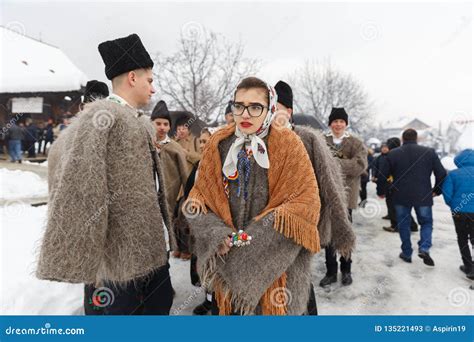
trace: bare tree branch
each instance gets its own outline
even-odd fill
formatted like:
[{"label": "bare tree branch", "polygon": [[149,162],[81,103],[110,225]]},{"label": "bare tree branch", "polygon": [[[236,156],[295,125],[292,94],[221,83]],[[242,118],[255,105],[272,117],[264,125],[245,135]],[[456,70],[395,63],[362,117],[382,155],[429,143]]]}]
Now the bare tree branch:
[{"label": "bare tree branch", "polygon": [[215,122],[232,96],[232,91],[240,79],[256,72],[261,64],[258,60],[244,58],[244,46],[242,42],[232,43],[227,42],[223,36],[202,28],[200,34],[190,35],[181,35],[178,48],[175,53],[168,56],[157,55],[155,59],[155,76],[159,91],[168,102],[170,107],[192,112],[199,118],[208,123]]},{"label": "bare tree branch", "polygon": [[298,69],[288,78],[294,86],[295,102],[297,110],[309,115],[313,115],[321,122],[327,122],[332,107],[344,107],[348,113],[351,128],[360,134],[364,134],[370,130],[372,126],[372,105],[369,101],[368,95],[361,85],[352,75],[337,70],[332,67],[329,60],[323,62],[307,61],[302,68]]}]

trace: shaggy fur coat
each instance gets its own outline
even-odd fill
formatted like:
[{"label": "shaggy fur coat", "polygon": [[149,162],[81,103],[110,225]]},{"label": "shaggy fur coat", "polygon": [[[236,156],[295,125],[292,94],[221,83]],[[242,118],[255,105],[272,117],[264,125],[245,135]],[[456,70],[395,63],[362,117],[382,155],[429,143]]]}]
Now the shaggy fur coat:
[{"label": "shaggy fur coat", "polygon": [[[100,283],[105,280],[119,283],[131,281],[167,264],[167,253],[163,223],[171,230],[166,199],[164,180],[159,160],[152,144],[153,130],[148,117],[139,117],[132,108],[105,100],[99,100],[88,105],[84,109],[52,146],[48,165],[49,171],[49,191],[47,227],[43,238],[36,274],[38,278],[75,283]],[[154,177],[153,157],[157,166],[159,189],[157,193]]]},{"label": "shaggy fur coat", "polygon": [[[338,156],[336,160],[340,163],[347,195],[348,203],[348,208],[355,209],[358,207],[358,202],[360,187],[360,176],[366,172],[368,162],[367,159],[367,150],[362,141],[354,136],[351,135],[343,139],[340,148],[338,152]],[[333,137],[329,135],[325,136],[327,143],[330,147],[334,147]]]},{"label": "shaggy fur coat", "polygon": [[319,187],[319,193],[321,204],[320,219],[318,225],[321,246],[326,246],[330,245],[344,256],[349,256],[354,247],[355,241],[355,237],[348,215],[346,194],[344,188],[344,179],[342,175],[340,166],[336,159],[332,156],[331,152],[322,133],[306,126],[295,126],[294,131],[301,139],[306,149],[311,161]]}]

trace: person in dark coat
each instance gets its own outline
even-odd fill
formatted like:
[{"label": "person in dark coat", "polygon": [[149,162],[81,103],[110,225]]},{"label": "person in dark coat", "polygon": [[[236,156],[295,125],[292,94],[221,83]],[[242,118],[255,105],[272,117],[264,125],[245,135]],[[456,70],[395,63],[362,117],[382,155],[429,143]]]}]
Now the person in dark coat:
[{"label": "person in dark coat", "polygon": [[48,143],[51,144],[54,142],[53,124],[53,120],[51,119],[49,119],[47,125],[45,129],[45,136],[44,145],[43,147],[42,154],[46,154],[46,150]]},{"label": "person in dark coat", "polygon": [[46,130],[44,126],[44,122],[40,122],[37,127],[38,135],[38,148],[36,153],[39,154],[41,153],[42,149],[42,145],[43,145],[45,140],[45,136]]},{"label": "person in dark coat", "polygon": [[359,204],[360,207],[365,207],[366,202],[367,198],[367,184],[370,180],[373,164],[374,163],[373,150],[369,148],[368,150],[367,148],[367,168],[365,173],[361,175],[360,180],[361,184],[361,188],[359,193],[360,195],[361,202]]},{"label": "person in dark coat", "polygon": [[[393,178],[391,175],[383,175],[380,171],[387,162],[386,158],[389,152],[394,149],[401,146],[400,138],[394,137],[387,139],[385,146],[382,146],[382,154],[378,156],[373,166],[374,181],[377,183],[377,194],[386,196],[385,197],[388,215],[387,215],[390,221],[390,226],[381,227],[386,231],[395,233],[399,232],[397,225],[397,220],[396,213],[392,197],[392,192],[390,188]],[[418,226],[412,215],[410,215],[411,219],[411,223],[410,227],[412,232],[418,231]]]},{"label": "person in dark coat", "polygon": [[34,122],[30,119],[28,123],[27,121],[27,126],[25,132],[25,148],[28,152],[28,158],[36,158],[36,151],[35,144],[38,140],[38,128]]},{"label": "person in dark coat", "polygon": [[8,151],[10,155],[11,162],[15,162],[22,163],[22,142],[24,138],[24,130],[14,122],[8,129],[6,136],[8,143]]},{"label": "person in dark coat", "polygon": [[[433,216],[432,215],[433,197],[440,195],[442,182],[446,175],[445,171],[434,149],[422,146],[417,144],[417,132],[413,129],[407,129],[402,134],[403,145],[389,153],[387,157],[387,162],[381,170],[382,174],[394,176],[391,187],[397,218],[397,223],[402,244],[402,253],[398,256],[406,262],[411,262],[412,248],[410,238],[410,213],[414,207],[420,227],[420,240],[418,244],[418,256],[423,259],[424,263],[429,266],[434,266],[434,262],[429,253],[432,243]],[[435,185],[431,184],[431,173],[435,174]]]},{"label": "person in dark coat", "polygon": [[[465,273],[469,279],[474,280],[474,265],[470,251],[474,246],[474,184],[473,180],[474,170],[474,149],[466,149],[461,152],[455,157],[454,161],[458,169],[450,171],[443,184],[442,190],[445,202],[450,206],[456,230],[458,244],[463,263],[460,267],[460,270]],[[471,244],[469,248],[469,240]]]}]

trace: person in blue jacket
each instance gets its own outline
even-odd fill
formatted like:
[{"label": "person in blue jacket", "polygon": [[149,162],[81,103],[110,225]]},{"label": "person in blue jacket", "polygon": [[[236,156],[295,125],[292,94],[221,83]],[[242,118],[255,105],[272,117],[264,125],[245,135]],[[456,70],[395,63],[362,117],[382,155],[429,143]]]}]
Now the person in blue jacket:
[{"label": "person in blue jacket", "polygon": [[[474,280],[474,271],[473,262],[470,250],[474,245],[474,149],[465,149],[456,156],[454,160],[455,164],[458,168],[448,173],[442,187],[443,195],[446,204],[450,206],[455,226],[459,248],[463,263],[460,267],[460,270],[465,273],[469,279]],[[468,245],[470,240],[471,246]]]}]

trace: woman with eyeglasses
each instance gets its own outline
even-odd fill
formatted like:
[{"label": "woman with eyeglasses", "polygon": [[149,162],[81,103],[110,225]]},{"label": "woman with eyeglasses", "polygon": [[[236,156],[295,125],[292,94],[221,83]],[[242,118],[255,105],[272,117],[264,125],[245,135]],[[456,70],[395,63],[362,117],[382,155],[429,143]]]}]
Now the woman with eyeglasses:
[{"label": "woman with eyeglasses", "polygon": [[317,183],[309,158],[301,141],[290,129],[273,127],[271,123],[276,111],[277,96],[274,89],[258,78],[250,77],[245,79],[237,86],[232,104],[232,111],[235,123],[214,133],[205,147],[198,171],[198,176],[184,209],[188,218],[194,240],[194,251],[197,256],[197,265],[202,284],[213,292],[213,314],[228,315],[299,315],[306,314],[311,278],[310,266],[311,256],[321,249],[317,227],[320,206]]}]

